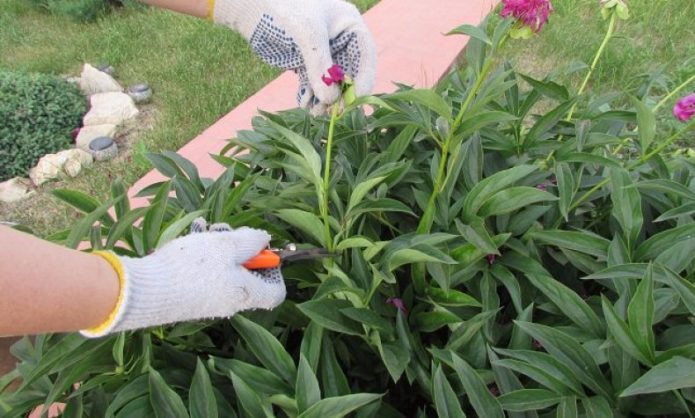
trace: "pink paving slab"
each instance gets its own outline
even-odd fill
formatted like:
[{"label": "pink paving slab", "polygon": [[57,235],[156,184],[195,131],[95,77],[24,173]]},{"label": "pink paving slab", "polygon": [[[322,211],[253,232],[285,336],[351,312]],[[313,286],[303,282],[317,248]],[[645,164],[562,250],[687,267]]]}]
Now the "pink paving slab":
[{"label": "pink paving slab", "polygon": [[[378,65],[374,93],[384,93],[394,91],[396,82],[419,87],[429,87],[434,85],[448,70],[467,43],[468,38],[464,36],[444,36],[446,32],[461,24],[478,25],[500,0],[382,0],[363,16],[374,37],[377,47]],[[213,160],[209,154],[219,152],[226,144],[226,140],[234,136],[238,131],[251,128],[251,121],[257,110],[274,111],[286,110],[296,106],[295,99],[297,84],[296,76],[289,72],[281,75],[238,106],[183,147],[177,151],[197,166],[202,176],[215,178],[223,171],[223,167]],[[143,188],[165,178],[153,170],[135,183],[129,190],[132,207],[147,205],[146,199],[132,197]]]}]

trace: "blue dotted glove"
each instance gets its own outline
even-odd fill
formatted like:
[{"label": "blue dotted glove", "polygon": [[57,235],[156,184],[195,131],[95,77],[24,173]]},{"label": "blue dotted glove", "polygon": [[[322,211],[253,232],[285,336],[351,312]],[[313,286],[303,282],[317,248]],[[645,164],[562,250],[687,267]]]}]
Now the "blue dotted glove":
[{"label": "blue dotted glove", "polygon": [[254,51],[268,64],[287,70],[294,70],[299,75],[298,104],[316,114],[324,113],[326,108],[340,97],[339,87],[326,85],[321,78],[333,64],[339,64],[354,81],[357,96],[367,94],[372,90],[375,75],[376,59],[375,47],[371,36],[359,12],[353,5],[341,0],[215,0],[213,20],[239,31],[249,42]]}]

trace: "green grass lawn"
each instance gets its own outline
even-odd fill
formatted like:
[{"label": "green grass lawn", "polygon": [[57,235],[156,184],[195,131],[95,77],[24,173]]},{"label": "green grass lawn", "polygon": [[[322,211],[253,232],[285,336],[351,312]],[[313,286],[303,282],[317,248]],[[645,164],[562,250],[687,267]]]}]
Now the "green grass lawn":
[{"label": "green grass lawn", "polygon": [[[124,86],[141,81],[147,81],[155,91],[153,104],[144,111],[147,128],[140,128],[133,151],[107,164],[103,164],[76,179],[44,186],[34,197],[15,205],[0,204],[0,220],[19,222],[29,226],[42,236],[69,226],[76,214],[55,201],[48,192],[54,187],[66,187],[83,191],[97,197],[106,197],[111,179],[120,176],[129,185],[150,169],[142,157],[142,150],[177,150],[280,73],[257,59],[243,38],[234,32],[206,21],[152,8],[142,10],[123,8],[93,23],[78,23],[66,17],[46,14],[33,7],[25,0],[0,0],[0,68],[46,73],[78,75],[83,62],[95,63],[108,62],[116,68],[117,78]],[[362,11],[379,0],[355,0]]]},{"label": "green grass lawn", "polygon": [[[695,74],[695,2],[691,0],[628,0],[630,18],[626,21],[618,21],[616,33],[604,52],[589,86],[594,95],[615,91],[642,95],[637,89],[650,76],[655,82],[651,95],[662,96]],[[554,11],[549,22],[539,35],[528,41],[512,39],[504,48],[503,55],[517,65],[520,70],[537,77],[542,77],[555,70],[559,82],[573,84],[577,89],[587,70],[582,70],[570,76],[563,74],[577,61],[590,64],[605,35],[609,23],[601,18],[598,0],[553,0]],[[670,113],[674,99],[660,110],[662,117]],[[695,83],[682,91],[686,93],[695,90]]]}]

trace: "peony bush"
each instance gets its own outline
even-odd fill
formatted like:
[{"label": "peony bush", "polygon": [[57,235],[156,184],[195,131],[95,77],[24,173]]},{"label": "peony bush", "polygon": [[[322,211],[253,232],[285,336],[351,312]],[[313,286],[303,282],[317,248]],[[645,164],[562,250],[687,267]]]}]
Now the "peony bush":
[{"label": "peony bush", "polygon": [[[20,417],[39,404],[66,402],[65,416],[106,417],[497,417],[574,417],[691,416],[695,403],[695,221],[695,159],[687,152],[672,152],[671,144],[691,132],[695,123],[687,100],[678,102],[676,116],[683,121],[678,130],[661,129],[644,96],[593,97],[585,82],[577,93],[549,79],[535,79],[516,72],[506,61],[497,67],[499,46],[525,27],[536,33],[547,19],[548,1],[505,0],[511,18],[492,28],[461,26],[453,31],[471,36],[466,53],[467,67],[454,72],[434,90],[403,88],[392,94],[345,100],[345,107],[335,107],[329,117],[312,118],[301,109],[260,116],[215,159],[227,168],[218,179],[202,179],[193,164],[173,152],[149,155],[151,162],[167,179],[140,192],[152,199],[148,207],[130,209],[123,184],[114,181],[111,199],[102,202],[75,191],[57,190],[55,195],[86,214],[76,226],[52,238],[74,248],[83,240],[131,256],[142,256],[184,232],[196,216],[237,226],[248,225],[269,230],[277,247],[290,242],[333,250],[337,257],[285,266],[288,300],[273,312],[247,312],[225,320],[177,324],[87,341],[78,335],[46,335],[20,341],[12,349],[20,363],[14,372],[0,380],[0,388],[18,377],[20,389],[0,395],[2,416]],[[616,17],[627,13],[614,2],[603,2],[610,23],[606,39],[611,38]],[[522,6],[545,7],[529,22]]]}]

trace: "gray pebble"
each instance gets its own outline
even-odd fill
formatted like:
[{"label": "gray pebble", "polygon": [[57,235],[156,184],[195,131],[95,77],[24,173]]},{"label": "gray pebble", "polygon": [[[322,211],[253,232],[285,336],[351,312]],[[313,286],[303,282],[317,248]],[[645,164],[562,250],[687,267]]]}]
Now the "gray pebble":
[{"label": "gray pebble", "polygon": [[101,151],[106,149],[110,147],[114,142],[112,138],[105,136],[101,136],[103,137],[98,137],[92,140],[89,144],[89,149],[93,151]]},{"label": "gray pebble", "polygon": [[118,154],[118,150],[117,145],[112,138],[108,137],[99,137],[92,140],[89,144],[89,149],[95,160],[100,161],[108,160],[114,158]]},{"label": "gray pebble", "polygon": [[153,93],[149,85],[144,83],[140,83],[129,87],[127,90],[127,94],[133,99],[135,103],[143,103],[148,102],[151,98]]},{"label": "gray pebble", "polygon": [[110,65],[106,63],[101,63],[103,64],[99,64],[96,68],[100,71],[104,72],[112,77],[114,77],[115,71],[115,69]]}]

